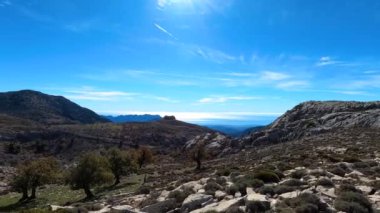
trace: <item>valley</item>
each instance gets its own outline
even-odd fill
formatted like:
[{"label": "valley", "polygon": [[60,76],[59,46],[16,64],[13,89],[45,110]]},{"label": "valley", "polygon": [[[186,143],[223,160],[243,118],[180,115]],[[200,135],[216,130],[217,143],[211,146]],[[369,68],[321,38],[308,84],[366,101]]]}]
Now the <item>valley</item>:
[{"label": "valley", "polygon": [[[376,102],[305,102],[290,110],[271,124],[265,127],[255,129],[241,137],[234,138],[208,128],[179,121],[170,116],[151,122],[112,123],[103,119],[78,120],[74,117],[68,117],[59,110],[48,110],[49,113],[40,115],[49,109],[59,109],[61,105],[51,104],[49,95],[34,93],[33,104],[28,111],[45,119],[34,119],[21,113],[24,108],[0,107],[0,126],[1,159],[0,170],[0,212],[48,212],[52,211],[63,212],[211,212],[373,212],[380,210],[380,145],[379,141],[380,104]],[[99,153],[105,156],[113,149],[124,151],[130,156],[137,154],[144,147],[149,148],[154,156],[152,161],[139,169],[122,177],[119,185],[113,185],[105,182],[92,187],[95,196],[89,200],[81,190],[73,190],[63,181],[43,184],[38,188],[37,198],[23,201],[18,201],[21,197],[10,184],[18,174],[17,166],[45,157],[52,156],[58,160],[60,168],[71,169],[87,153]],[[200,161],[200,168],[196,170],[196,159]],[[64,100],[66,106],[76,106]],[[88,114],[96,114],[83,109]],[[76,113],[82,114],[80,109]]]}]

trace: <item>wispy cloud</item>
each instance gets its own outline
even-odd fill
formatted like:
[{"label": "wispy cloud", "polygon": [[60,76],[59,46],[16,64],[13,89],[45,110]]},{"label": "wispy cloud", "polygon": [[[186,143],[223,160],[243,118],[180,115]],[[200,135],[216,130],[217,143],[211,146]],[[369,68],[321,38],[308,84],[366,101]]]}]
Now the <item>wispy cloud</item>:
[{"label": "wispy cloud", "polygon": [[282,73],[278,72],[269,71],[265,71],[261,73],[261,77],[263,80],[276,81],[282,80],[290,78],[291,77],[287,74]]},{"label": "wispy cloud", "polygon": [[179,100],[175,100],[171,98],[159,96],[153,96],[154,99],[160,101],[170,103],[177,103],[181,102]]},{"label": "wispy cloud", "polygon": [[134,98],[134,97],[138,95],[138,93],[126,92],[122,91],[110,90],[101,90],[93,88],[94,87],[82,86],[84,87],[76,88],[46,88],[49,90],[56,91],[52,93],[54,93],[58,95],[61,95],[69,99],[76,100],[102,101],[109,101],[122,100],[120,99],[126,100],[124,99],[130,100]]},{"label": "wispy cloud", "polygon": [[171,33],[167,30],[158,24],[156,23],[153,25],[159,30],[170,37],[176,40],[178,39]]},{"label": "wispy cloud", "polygon": [[245,96],[216,96],[214,97],[209,97],[203,98],[199,100],[198,99],[198,103],[224,103],[230,101],[237,101],[252,100],[261,99],[261,97]]},{"label": "wispy cloud", "polygon": [[198,46],[194,46],[196,47],[190,47],[190,50],[194,53],[192,54],[200,56],[206,60],[214,62],[221,64],[229,62],[237,61],[239,59],[238,58],[232,55],[226,53],[222,51],[210,48]]},{"label": "wispy cloud", "polygon": [[225,52],[225,51],[218,49],[206,46],[199,45],[197,44],[187,43],[171,40],[164,40],[155,38],[147,39],[145,41],[150,43],[154,43],[162,45],[168,45],[173,46],[177,48],[184,53],[203,58],[204,60],[220,64],[229,63],[234,62],[241,63],[241,56],[237,56],[233,54]]},{"label": "wispy cloud", "polygon": [[327,56],[323,56],[323,58],[322,56],[316,64],[316,66],[322,66],[333,65],[341,62],[332,59],[331,57]]},{"label": "wispy cloud", "polygon": [[297,89],[302,89],[310,86],[310,83],[308,81],[300,80],[290,80],[292,81],[287,81],[276,84],[276,87],[282,89],[288,90]]}]

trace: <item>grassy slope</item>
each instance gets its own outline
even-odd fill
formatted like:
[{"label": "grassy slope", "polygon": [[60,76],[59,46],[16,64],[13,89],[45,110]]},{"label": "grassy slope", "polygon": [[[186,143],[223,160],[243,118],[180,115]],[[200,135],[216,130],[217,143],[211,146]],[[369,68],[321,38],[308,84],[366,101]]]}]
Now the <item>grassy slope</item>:
[{"label": "grassy slope", "polygon": [[[68,203],[74,203],[81,202],[85,196],[84,192],[81,190],[71,190],[69,186],[55,185],[50,185],[37,190],[37,199],[26,203],[17,203],[21,196],[17,193],[10,193],[6,195],[0,196],[0,212],[9,212],[13,211],[16,212],[25,209],[36,208],[40,208],[47,209],[49,205],[64,205]],[[132,193],[136,191],[141,184],[144,176],[139,175],[137,176],[132,176],[122,180],[119,186],[115,187],[110,187],[106,186],[93,189],[97,197],[112,196],[120,194],[128,193]]]}]

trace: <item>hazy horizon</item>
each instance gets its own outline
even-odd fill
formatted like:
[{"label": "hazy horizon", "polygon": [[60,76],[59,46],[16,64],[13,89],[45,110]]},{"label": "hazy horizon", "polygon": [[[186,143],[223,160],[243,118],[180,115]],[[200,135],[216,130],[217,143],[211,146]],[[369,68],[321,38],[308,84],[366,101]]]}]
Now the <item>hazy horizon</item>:
[{"label": "hazy horizon", "polygon": [[365,101],[378,100],[380,92],[380,54],[377,50],[380,46],[380,15],[380,1],[319,1],[307,2],[299,0],[278,1],[274,0],[241,1],[233,0],[189,0],[107,1],[71,0],[45,1],[0,0],[0,73],[0,91],[31,89],[54,95],[61,95],[102,115],[145,114],[175,115],[178,119],[193,123],[203,123],[231,121],[239,121],[252,124],[266,122],[282,114],[301,102],[311,100],[348,100]]}]

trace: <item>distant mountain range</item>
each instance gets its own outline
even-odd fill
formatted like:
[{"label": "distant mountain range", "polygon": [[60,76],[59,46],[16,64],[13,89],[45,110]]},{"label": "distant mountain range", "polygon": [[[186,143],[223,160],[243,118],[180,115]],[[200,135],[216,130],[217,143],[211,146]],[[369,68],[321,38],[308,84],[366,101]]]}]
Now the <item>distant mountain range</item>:
[{"label": "distant mountain range", "polygon": [[162,119],[163,118],[159,115],[155,115],[145,114],[143,115],[127,115],[109,116],[102,116],[105,118],[115,123],[136,122],[147,122],[158,121]]},{"label": "distant mountain range", "polygon": [[98,115],[94,112],[86,108],[80,106],[61,96],[54,96],[45,94],[37,91],[27,90],[22,90],[20,91],[0,93],[0,114],[4,114],[20,118],[27,119],[44,124],[88,124],[102,122],[109,122],[109,120]]}]

